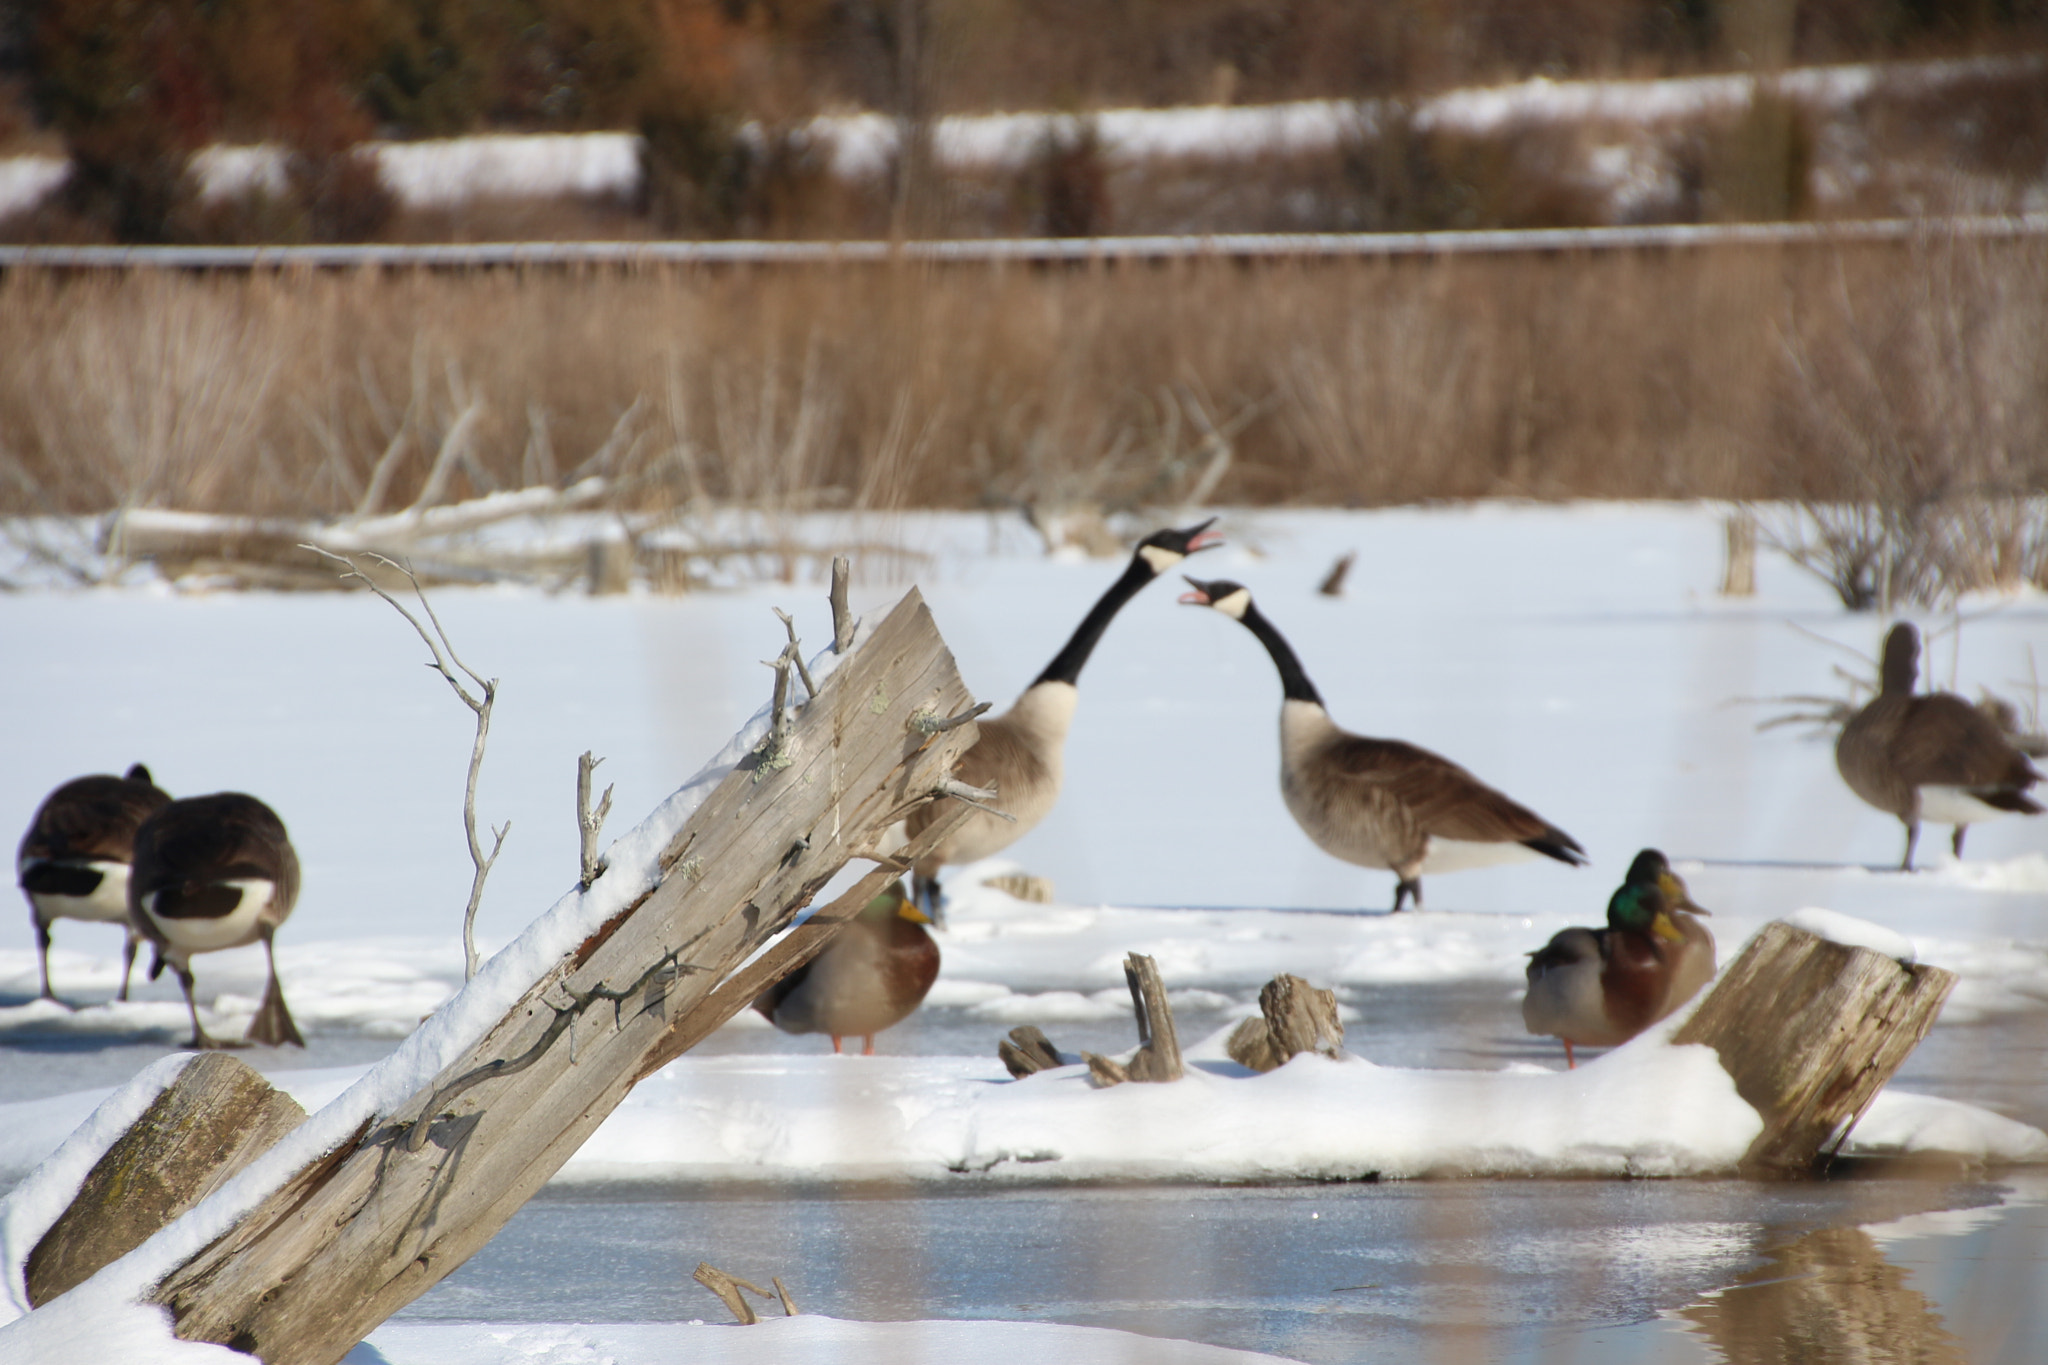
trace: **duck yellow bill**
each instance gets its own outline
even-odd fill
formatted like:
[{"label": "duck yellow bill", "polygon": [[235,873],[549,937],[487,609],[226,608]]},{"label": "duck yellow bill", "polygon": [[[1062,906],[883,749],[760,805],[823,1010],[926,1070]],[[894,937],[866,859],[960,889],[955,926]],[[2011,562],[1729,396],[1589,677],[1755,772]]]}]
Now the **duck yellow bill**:
[{"label": "duck yellow bill", "polygon": [[1685,943],[1685,934],[1668,912],[1660,910],[1651,924],[1652,932],[1658,936],[1676,943]]},{"label": "duck yellow bill", "polygon": [[1667,871],[1659,875],[1659,886],[1668,901],[1676,908],[1700,915],[1710,916],[1711,912],[1691,900],[1689,890],[1680,878]]},{"label": "duck yellow bill", "polygon": [[930,925],[935,922],[914,902],[906,897],[900,897],[896,912],[899,917],[921,924]]}]

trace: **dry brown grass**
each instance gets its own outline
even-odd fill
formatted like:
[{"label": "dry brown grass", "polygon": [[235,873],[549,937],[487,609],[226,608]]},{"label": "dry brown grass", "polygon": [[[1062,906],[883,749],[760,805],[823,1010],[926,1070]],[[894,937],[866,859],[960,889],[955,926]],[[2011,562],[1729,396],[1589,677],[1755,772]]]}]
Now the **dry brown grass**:
[{"label": "dry brown grass", "polygon": [[482,412],[450,496],[567,477],[600,450],[631,505],[933,506],[1172,501],[1209,467],[1206,422],[1231,432],[1233,458],[1213,496],[1222,502],[1360,505],[1481,496],[1874,499],[1898,481],[1896,465],[1940,467],[1939,492],[2040,493],[2048,484],[2048,246],[2012,243],[1240,265],[1212,261],[1108,268],[895,267],[246,276],[8,274],[0,297],[0,511],[94,511],[127,504],[315,514],[356,509],[380,455],[400,444],[384,507],[409,503],[455,417],[474,401]]}]

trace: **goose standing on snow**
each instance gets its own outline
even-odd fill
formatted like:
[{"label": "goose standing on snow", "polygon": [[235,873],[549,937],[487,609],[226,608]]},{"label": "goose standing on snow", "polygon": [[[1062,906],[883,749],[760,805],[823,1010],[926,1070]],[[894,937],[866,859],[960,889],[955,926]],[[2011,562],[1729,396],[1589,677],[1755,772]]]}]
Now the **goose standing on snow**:
[{"label": "goose standing on snow", "polygon": [[940,951],[924,926],[932,922],[905,894],[900,880],[872,899],[819,955],[763,992],[752,1005],[779,1029],[790,1034],[823,1033],[831,1036],[834,1054],[840,1053],[844,1037],[863,1036],[862,1055],[874,1055],[874,1035],[902,1021],[917,1009],[935,981],[940,967]]},{"label": "goose standing on snow", "polygon": [[1421,909],[1421,875],[1515,861],[1541,855],[1575,866],[1585,861],[1583,850],[1570,836],[1446,759],[1407,742],[1354,735],[1336,726],[1287,641],[1257,610],[1248,589],[1234,582],[1188,580],[1194,589],[1181,602],[1212,607],[1246,626],[1264,645],[1279,671],[1283,692],[1280,724],[1282,793],[1288,809],[1305,833],[1324,851],[1359,866],[1391,870],[1399,877],[1393,909],[1397,913],[1408,899]]},{"label": "goose standing on snow", "polygon": [[1557,1036],[1565,1046],[1568,1068],[1575,1067],[1574,1046],[1615,1046],[1634,1037],[1693,998],[1715,972],[1715,946],[1711,934],[1693,917],[1710,913],[1691,901],[1688,889],[1658,850],[1645,848],[1634,860],[1622,885],[1609,900],[1606,929],[1566,928],[1530,956],[1522,1014],[1529,1034]]},{"label": "goose standing on snow", "polygon": [[42,999],[56,1001],[50,978],[49,957],[52,922],[61,918],[120,924],[127,931],[118,999],[125,1002],[140,937],[128,919],[128,886],[136,832],[146,818],[171,799],[154,785],[147,767],[137,762],[121,778],[102,773],[78,778],[56,787],[39,807],[20,845],[17,858],[18,881],[30,905],[39,955]]},{"label": "goose standing on snow", "polygon": [[193,1036],[187,1046],[203,1049],[222,1046],[203,1031],[196,1008],[191,956],[262,941],[269,969],[263,1000],[246,1034],[250,1043],[305,1045],[284,1000],[275,965],[273,935],[292,912],[299,886],[300,866],[283,824],[268,806],[252,796],[231,792],[170,802],[145,821],[137,833],[129,896],[130,919],[156,949],[149,976],[153,981],[168,962],[178,977],[191,1013]]},{"label": "goose standing on snow", "polygon": [[1915,694],[1920,646],[1917,628],[1901,621],[1887,635],[1882,656],[1880,694],[1855,714],[1842,729],[1835,750],[1837,769],[1848,786],[1865,802],[1902,820],[1907,837],[1900,870],[1910,871],[1921,820],[1953,824],[1953,853],[1960,858],[1968,825],[2012,813],[2039,814],[2044,808],[2026,792],[2043,777],[1991,718],[1953,693]]},{"label": "goose standing on snow", "polygon": [[[913,888],[918,902],[938,917],[939,903],[938,868],[992,856],[1030,830],[1048,813],[1058,797],[1063,777],[1063,751],[1078,697],[1076,684],[1086,662],[1117,612],[1148,584],[1192,554],[1222,543],[1221,536],[1208,530],[1214,518],[1187,529],[1157,531],[1139,543],[1125,572],[1092,607],[1063,648],[1003,715],[980,720],[978,739],[956,764],[955,777],[971,786],[996,789],[995,806],[1015,817],[1014,822],[976,809],[938,849],[917,862]],[[909,817],[905,829],[913,837],[937,816],[929,805]]]}]

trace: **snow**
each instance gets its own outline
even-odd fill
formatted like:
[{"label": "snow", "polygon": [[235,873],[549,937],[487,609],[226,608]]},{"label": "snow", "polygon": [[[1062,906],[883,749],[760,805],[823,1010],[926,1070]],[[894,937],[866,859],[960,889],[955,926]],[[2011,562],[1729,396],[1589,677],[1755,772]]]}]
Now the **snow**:
[{"label": "snow", "polygon": [[[1841,786],[1826,743],[1752,727],[1774,708],[1738,701],[1825,689],[1836,655],[1804,631],[1871,653],[1883,623],[1842,612],[1821,587],[1766,556],[1755,600],[1717,599],[1722,512],[1713,506],[1486,506],[1366,512],[1229,512],[1199,572],[1243,580],[1299,651],[1340,723],[1440,749],[1572,832],[1596,857],[1587,871],[1540,864],[1427,878],[1428,910],[1387,917],[1393,879],[1328,859],[1295,828],[1278,799],[1273,668],[1242,630],[1155,587],[1124,610],[1084,675],[1061,805],[999,860],[949,872],[943,973],[930,1004],[986,1026],[972,1055],[846,1057],[795,1051],[749,1015],[721,1054],[686,1057],[639,1087],[557,1177],[563,1185],[831,1181],[879,1174],[928,1186],[1120,1179],[1194,1181],[1459,1174],[1676,1176],[1728,1171],[1758,1124],[1708,1053],[1650,1034],[1567,1072],[1548,1050],[1453,1071],[1376,1062],[1374,991],[1410,983],[1486,983],[1510,1032],[1525,955],[1567,924],[1591,923],[1637,848],[1662,847],[1706,907],[1725,962],[1762,923],[1784,916],[1860,942],[1961,974],[1940,1031],[2048,1009],[2048,821],[2011,819],[1973,829],[1965,863],[1932,838],[1922,872],[1894,873],[1900,827]],[[540,971],[648,882],[650,862],[702,793],[760,733],[766,658],[783,639],[769,606],[792,607],[808,640],[825,636],[821,586],[750,583],[678,599],[549,597],[526,589],[437,590],[434,602],[466,660],[504,682],[480,789],[479,816],[515,824],[479,922],[493,961],[465,991],[455,933],[469,875],[457,817],[471,729],[404,623],[367,595],[210,594],[132,578],[121,588],[0,595],[0,639],[120,639],[149,669],[107,669],[84,651],[24,651],[0,675],[0,710],[44,719],[0,737],[0,827],[19,828],[58,781],[143,760],[173,793],[233,788],[261,793],[286,819],[307,871],[300,905],[277,947],[284,986],[313,1041],[402,1039],[381,1063],[285,1070],[293,1058],[251,1055],[315,1117],[190,1215],[51,1309],[0,1326],[0,1358],[229,1359],[170,1341],[159,1314],[124,1304],[290,1170],[439,1072]],[[1,917],[0,1004],[0,1187],[9,1316],[20,1312],[20,1259],[96,1157],[175,1067],[13,1094],[14,1041],[59,1040],[78,1055],[183,1036],[183,1006],[166,980],[117,1005],[118,932],[60,923],[52,970],[77,1012],[33,1000],[37,968],[26,915]],[[1002,705],[1040,668],[1119,566],[1045,556],[1016,519],[940,514],[796,522],[802,538],[881,541],[913,567],[970,686]],[[1120,962],[1130,950],[1159,959],[1194,1068],[1180,1084],[1092,1090],[1073,1066],[1011,1083],[992,1051],[1012,1023],[1079,1028],[1129,1017]],[[1352,1023],[1343,1060],[1306,1057],[1258,1077],[1222,1059],[1220,1032],[1279,970],[1340,990]],[[1948,1151],[1991,1164],[2048,1161],[2041,1130],[1976,1105],[1887,1091],[1853,1132],[1848,1151]],[[389,1327],[372,1342],[383,1360],[652,1359],[655,1328],[413,1326]],[[1958,652],[1933,655],[1942,685],[2011,687],[2048,617],[2041,597],[1975,603]],[[574,891],[573,756],[603,754],[621,815],[653,811],[611,850],[612,871],[587,894]],[[198,960],[202,1007],[229,1031],[254,1010],[264,966],[253,948]],[[989,1351],[1066,1360],[1099,1346],[984,1326]],[[834,1350],[893,1350],[880,1326],[819,1322],[775,1332],[845,1334]],[[983,880],[1020,867],[1053,881],[1052,904],[1021,903]],[[871,562],[854,607],[876,619],[904,587]],[[1359,552],[1345,599],[1314,592],[1332,558]]]},{"label": "snow", "polygon": [[[1239,158],[1326,151],[1374,128],[1387,112],[1378,101],[1307,100],[1267,105],[1105,109],[1085,115],[1033,111],[949,116],[939,120],[932,136],[939,161],[955,170],[1001,171],[1024,166],[1046,141],[1090,125],[1113,164],[1183,157]],[[631,196],[640,184],[640,139],[624,131],[569,134],[481,134],[457,139],[365,143],[386,185],[405,206],[424,209],[490,197]],[[1757,79],[1740,74],[1647,80],[1552,80],[1541,77],[1494,86],[1456,89],[1414,102],[1413,117],[1417,129],[1487,134],[1514,125],[1572,123],[1641,132],[1663,125],[1733,112],[1753,97]],[[2040,64],[2034,57],[2006,57],[1795,69],[1776,78],[1781,91],[1822,115],[1842,113],[1881,87],[1912,91]],[[895,121],[876,112],[819,115],[796,130],[842,179],[885,175],[897,152]],[[210,146],[194,159],[202,193],[217,198],[258,190],[275,193],[285,186],[285,151],[268,146]],[[1616,219],[1668,189],[1661,153],[1620,140],[1594,150],[1586,173],[1611,188]],[[37,155],[0,159],[0,217],[29,208],[61,180],[66,164],[61,158]],[[742,135],[761,139],[761,129],[748,124]]]},{"label": "snow", "polygon": [[1907,964],[1916,962],[1916,951],[1911,938],[1879,925],[1819,907],[1807,907],[1784,917],[1785,922],[1833,942],[1849,946],[1866,948]]}]

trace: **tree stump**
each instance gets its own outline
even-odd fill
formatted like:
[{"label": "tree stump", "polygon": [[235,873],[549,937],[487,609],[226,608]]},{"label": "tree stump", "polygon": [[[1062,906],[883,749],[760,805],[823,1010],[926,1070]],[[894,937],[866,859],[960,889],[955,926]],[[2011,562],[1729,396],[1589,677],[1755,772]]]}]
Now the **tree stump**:
[{"label": "tree stump", "polygon": [[1260,992],[1261,1017],[1245,1019],[1235,1028],[1226,1042],[1226,1052],[1242,1065],[1259,1072],[1274,1070],[1301,1052],[1314,1051],[1335,1059],[1342,1051],[1343,1032],[1334,991],[1315,988],[1301,978],[1284,973],[1268,983]]},{"label": "tree stump", "polygon": [[1845,1134],[1932,1026],[1957,977],[1931,966],[1904,963],[1872,950],[1834,942],[1789,924],[1773,921],[1757,934],[1672,1037],[1673,1044],[1701,1043],[1714,1047],[1742,1098],[1763,1116],[1764,1128],[1744,1157],[1742,1169],[1752,1175],[1803,1176],[1823,1159],[1822,1148],[1838,1131]]},{"label": "tree stump", "polygon": [[30,1252],[24,1273],[30,1304],[38,1306],[66,1292],[135,1247],[235,1175],[303,1121],[305,1114],[298,1104],[238,1058],[213,1051],[196,1056],[93,1167],[71,1203]]},{"label": "tree stump", "polygon": [[1155,960],[1139,953],[1128,954],[1124,970],[1134,1003],[1141,1046],[1128,1064],[1090,1053],[1083,1053],[1096,1086],[1108,1086],[1126,1081],[1169,1082],[1182,1078],[1184,1070],[1172,1014]]}]

